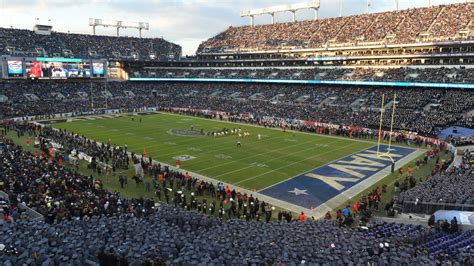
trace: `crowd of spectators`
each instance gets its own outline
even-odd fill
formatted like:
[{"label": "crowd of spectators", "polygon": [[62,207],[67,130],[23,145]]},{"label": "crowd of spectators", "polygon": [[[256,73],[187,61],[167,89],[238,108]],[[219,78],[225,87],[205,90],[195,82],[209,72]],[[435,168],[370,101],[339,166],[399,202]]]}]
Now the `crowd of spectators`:
[{"label": "crowd of spectators", "polygon": [[[427,40],[450,40],[458,38],[459,31],[467,29],[470,22],[470,16],[474,11],[474,4],[469,3],[456,4],[419,8],[397,11],[349,16],[350,17],[329,18],[307,21],[266,25],[231,27],[216,36],[205,41],[198,47],[198,53],[207,52],[217,52],[229,50],[237,50],[241,51],[252,50],[260,50],[292,47],[299,48],[317,48],[327,44],[353,44],[361,42],[412,43]],[[424,37],[427,33],[428,38]]]},{"label": "crowd of spectators", "polygon": [[[115,193],[109,193],[102,190],[102,182],[89,176],[84,176],[63,166],[67,163],[74,169],[79,170],[78,155],[83,154],[89,156],[88,168],[109,180],[111,178],[118,178],[122,189],[132,182],[127,175],[121,174],[123,169],[135,168],[135,174],[131,179],[135,180],[136,186],[144,186],[147,191],[154,192],[158,200],[174,206],[197,211],[224,219],[241,218],[248,220],[270,220],[274,207],[247,193],[241,193],[221,183],[215,184],[200,180],[188,174],[175,171],[154,161],[151,157],[145,158],[132,152],[128,154],[127,147],[114,146],[110,144],[101,144],[83,137],[63,130],[59,131],[48,127],[41,127],[31,124],[15,124],[7,126],[7,130],[15,131],[20,136],[25,135],[29,138],[34,139],[42,153],[33,154],[21,151],[20,147],[8,142],[5,151],[7,159],[2,166],[8,168],[16,158],[21,162],[29,163],[34,171],[27,171],[27,169],[12,167],[5,174],[5,178],[0,178],[4,185],[0,189],[4,189],[12,195],[13,200],[27,205],[47,217],[48,222],[62,221],[66,217],[81,217],[95,215],[112,215],[118,213],[128,213],[138,217],[146,216],[154,205],[154,201],[143,199],[130,201],[122,199]],[[152,181],[144,179],[145,174],[152,177]],[[143,171],[136,172],[137,164]],[[16,178],[15,174],[20,172],[21,176]],[[37,179],[32,178],[33,175],[42,177]],[[186,195],[185,190],[193,193]],[[55,147],[52,156],[51,147]],[[45,167],[49,163],[51,167]]]},{"label": "crowd of spectators", "polygon": [[[386,187],[377,188],[359,201],[337,212],[335,221],[313,221],[301,215],[295,220],[290,213],[280,213],[276,221],[270,221],[272,208],[250,195],[243,195],[220,183],[216,185],[176,172],[133,153],[127,155],[127,148],[113,146],[109,143],[100,144],[77,134],[20,123],[5,128],[38,141],[39,153],[27,152],[10,140],[1,138],[2,150],[0,157],[0,189],[9,193],[9,209],[3,208],[13,216],[0,219],[0,257],[3,262],[15,264],[72,264],[81,265],[94,260],[104,265],[126,264],[223,264],[276,264],[325,263],[329,262],[395,264],[413,263],[424,264],[436,262],[471,264],[473,255],[464,234],[460,239],[456,230],[450,230],[450,241],[457,241],[455,246],[433,248],[427,245],[437,239],[438,233],[424,227],[367,223],[372,211],[380,208],[379,203]],[[368,103],[378,105],[381,100],[375,99],[381,92],[392,93],[391,89],[349,91],[345,88],[326,88],[310,89],[303,87],[288,88],[274,85],[257,86],[231,85],[225,89],[215,84],[172,84],[122,83],[100,84],[92,90],[98,95],[106,88],[111,94],[108,104],[112,107],[134,108],[152,103],[163,108],[180,107],[228,109],[229,119],[242,119],[237,113],[261,111],[258,121],[267,126],[274,126],[289,120],[270,118],[270,111],[287,118],[292,110],[282,111],[269,102],[278,95],[278,101],[286,107],[291,106],[300,98],[300,92],[314,96],[318,104],[331,95],[341,94],[341,98],[354,99],[365,93],[373,98]],[[81,153],[91,154],[90,168],[100,172],[99,162],[112,168],[127,168],[131,163],[140,165],[155,181],[145,186],[154,191],[161,204],[147,198],[127,199],[106,189],[101,181],[82,174],[65,164],[65,154]],[[13,83],[24,87],[22,92],[38,94],[40,101],[39,106],[48,102],[48,92],[60,92],[81,103],[81,97],[75,89],[85,85],[78,83],[60,83],[53,86],[48,83]],[[435,99],[449,101],[448,98],[465,98],[464,91],[447,91],[439,89],[406,102],[403,107],[407,109],[417,104],[429,102],[434,94]],[[44,215],[46,222],[30,221],[15,214],[15,205],[24,204]],[[355,213],[359,213],[366,228],[353,228]],[[418,92],[402,90],[400,94],[401,99],[411,97]],[[51,152],[52,142],[59,144],[62,152]],[[472,195],[472,184],[463,188],[464,195]],[[103,94],[95,99],[100,106],[108,94]],[[212,196],[212,202],[196,198],[203,195]],[[15,98],[15,89],[7,88],[8,96]],[[466,163],[462,164],[458,173],[467,173]],[[178,191],[194,191],[189,198]],[[139,176],[134,176],[137,186],[141,185]],[[410,186],[406,194],[420,186]],[[126,90],[132,91],[135,96],[131,97]],[[465,163],[473,159],[466,155]],[[83,107],[88,107],[86,96]],[[346,101],[335,99],[336,104]],[[36,93],[36,86],[43,94]],[[363,135],[370,132],[354,132]],[[260,109],[263,104],[271,106]],[[156,98],[149,102],[150,95]],[[248,100],[238,104],[244,98]]]},{"label": "crowd of spectators", "polygon": [[23,151],[21,147],[5,139],[3,143],[5,147],[1,155],[2,161],[0,167],[2,171],[0,178],[3,184],[0,189],[8,193],[10,197],[11,204],[17,205],[21,203],[42,214],[49,223],[57,222],[74,217],[81,217],[99,215],[111,215],[115,213],[131,213],[137,216],[146,215],[154,205],[154,201],[145,199],[130,200],[120,197],[118,193],[110,192],[103,188],[103,184],[99,180],[95,180],[90,176],[85,176],[74,170],[64,167],[59,155],[52,160],[48,151],[43,150],[42,154],[34,154]]},{"label": "crowd of spectators", "polygon": [[[362,228],[344,227],[332,221],[316,221],[301,219],[260,222],[256,219],[232,219],[225,221],[195,208],[180,205],[173,199],[174,206],[166,203],[156,204],[150,199],[125,199],[120,194],[107,191],[98,181],[73,171],[62,165],[56,155],[37,155],[25,151],[10,140],[2,138],[4,149],[1,155],[1,170],[2,189],[9,193],[12,200],[23,203],[42,212],[46,218],[46,223],[24,219],[10,220],[0,219],[0,257],[3,263],[52,265],[63,264],[82,265],[96,261],[103,265],[152,265],[165,263],[180,264],[223,264],[260,264],[323,263],[341,261],[345,263],[402,263],[415,262],[423,264],[435,261],[469,264],[472,259],[472,249],[463,245],[455,249],[445,249],[435,254],[422,245],[436,233],[429,229],[419,226],[388,224],[368,224]],[[19,134],[46,133],[34,127],[17,128]],[[231,207],[225,212],[232,212]]]},{"label": "crowd of spectators", "polygon": [[167,41],[161,38],[145,38],[105,36],[67,33],[53,32],[49,35],[41,35],[29,30],[24,30],[9,28],[0,28],[0,54],[4,55],[21,56],[47,56],[51,57],[58,56],[64,57],[87,58],[124,59],[126,58],[147,60],[154,59],[175,59],[181,57],[181,47],[173,43]]},{"label": "crowd of spectators", "polygon": [[3,261],[15,264],[34,264],[53,265],[64,264],[83,265],[88,261],[97,261],[102,265],[161,265],[166,263],[176,265],[192,265],[203,264],[210,265],[297,264],[326,263],[335,264],[408,264],[457,263],[468,265],[472,263],[472,249],[464,247],[443,250],[440,254],[433,254],[423,244],[438,237],[435,232],[418,226],[391,224],[373,224],[365,229],[340,227],[331,222],[325,221],[282,223],[278,222],[263,223],[234,220],[224,223],[206,215],[171,207],[164,204],[155,209],[149,217],[138,219],[124,215],[108,217],[93,217],[88,220],[71,220],[53,225],[25,221],[17,224],[7,224],[2,227],[4,234],[0,235],[0,240],[5,246],[0,255]]},{"label": "crowd of spectators", "polygon": [[[473,127],[472,121],[467,114],[474,108],[472,92],[468,90],[399,88],[359,88],[355,87],[294,85],[195,83],[148,83],[126,82],[93,83],[91,90],[91,84],[85,83],[14,82],[2,84],[3,88],[0,93],[9,99],[0,106],[2,118],[21,117],[26,116],[47,117],[59,113],[72,113],[76,115],[98,112],[105,109],[118,109],[122,111],[131,111],[146,107],[155,107],[159,109],[184,108],[225,112],[234,117],[246,114],[247,122],[257,122],[269,117],[285,119],[294,119],[336,124],[353,127],[378,128],[380,119],[381,94],[385,95],[384,105],[386,109],[383,121],[384,128],[389,128],[391,121],[391,106],[394,94],[397,93],[397,99],[394,129],[412,131],[428,136],[435,136],[440,130],[450,126]],[[31,100],[31,94],[36,95],[38,100]],[[64,99],[58,99],[57,93],[64,95]]]},{"label": "crowd of spectators", "polygon": [[473,162],[474,156],[471,152],[466,152],[462,159],[461,163],[448,169],[439,165],[435,172],[424,182],[405,191],[402,191],[397,200],[398,203],[403,204],[405,201],[421,203],[444,204],[465,204],[474,205],[474,171]]},{"label": "crowd of spectators", "polygon": [[301,80],[343,80],[366,81],[396,81],[419,82],[452,83],[474,83],[474,69],[461,67],[419,68],[414,67],[376,68],[366,68],[359,67],[355,68],[248,68],[244,69],[240,68],[235,69],[223,68],[215,69],[211,68],[205,69],[194,69],[190,68],[182,69],[163,69],[145,70],[129,69],[130,77],[153,77],[176,78],[229,78],[233,79],[240,78],[270,79]]}]

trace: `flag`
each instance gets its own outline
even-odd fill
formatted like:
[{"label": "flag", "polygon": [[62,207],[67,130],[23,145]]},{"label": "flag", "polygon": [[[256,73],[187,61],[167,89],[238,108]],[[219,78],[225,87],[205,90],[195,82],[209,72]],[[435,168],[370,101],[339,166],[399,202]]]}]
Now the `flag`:
[{"label": "flag", "polygon": [[144,145],[143,157],[146,158],[147,156],[146,148]]}]

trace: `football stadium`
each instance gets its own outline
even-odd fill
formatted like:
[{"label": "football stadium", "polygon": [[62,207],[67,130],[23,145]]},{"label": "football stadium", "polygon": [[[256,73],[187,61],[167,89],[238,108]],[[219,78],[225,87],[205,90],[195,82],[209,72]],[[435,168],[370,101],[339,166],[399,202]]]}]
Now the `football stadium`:
[{"label": "football stadium", "polygon": [[[1,3],[0,42],[0,265],[429,265],[474,265],[474,1],[346,1],[279,1],[143,1],[138,8],[134,1],[63,3],[51,0],[31,1],[30,9],[45,18],[32,17],[28,30],[20,20],[33,14],[20,12],[25,5],[7,0]],[[70,25],[62,25],[54,23],[64,18]],[[70,32],[69,27],[89,32]]]}]

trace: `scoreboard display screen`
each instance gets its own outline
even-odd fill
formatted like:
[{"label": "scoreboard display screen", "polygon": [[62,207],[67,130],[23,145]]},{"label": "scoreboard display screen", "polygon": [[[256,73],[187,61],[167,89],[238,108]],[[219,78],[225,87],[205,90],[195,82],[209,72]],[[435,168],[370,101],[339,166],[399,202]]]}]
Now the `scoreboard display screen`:
[{"label": "scoreboard display screen", "polygon": [[78,79],[101,78],[107,78],[107,60],[88,60],[71,58],[57,57],[48,58],[44,57],[28,58],[8,58],[0,59],[0,76],[7,79],[9,78],[30,79]]},{"label": "scoreboard display screen", "polygon": [[8,77],[16,78],[20,78],[23,77],[23,62],[20,60],[8,60],[7,63],[7,71]]},{"label": "scoreboard display screen", "polygon": [[26,74],[27,78],[48,79],[90,78],[91,76],[90,63],[86,62],[60,62],[36,61],[32,61],[26,62]]},{"label": "scoreboard display screen", "polygon": [[93,77],[101,78],[105,77],[105,66],[104,62],[94,62],[92,63],[93,67],[92,69]]}]

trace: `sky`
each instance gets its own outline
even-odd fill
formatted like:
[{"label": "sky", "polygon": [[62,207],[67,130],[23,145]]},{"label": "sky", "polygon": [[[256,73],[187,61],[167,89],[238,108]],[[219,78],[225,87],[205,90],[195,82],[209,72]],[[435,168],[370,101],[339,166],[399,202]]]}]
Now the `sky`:
[{"label": "sky", "polygon": [[[131,22],[149,22],[150,30],[143,32],[142,37],[160,37],[183,46],[183,55],[193,55],[201,42],[223,31],[230,26],[249,25],[248,17],[240,18],[240,10],[268,7],[276,5],[306,2],[309,0],[0,0],[0,27],[10,27],[24,29],[32,29],[36,19],[45,23],[50,20],[54,31],[92,34],[92,29],[89,25],[89,18],[98,18],[108,20],[117,20]],[[371,2],[369,12],[381,12],[395,9],[395,0],[343,0],[343,16],[365,13],[367,9],[367,1]],[[464,2],[466,0],[399,0],[399,5],[401,9],[426,6],[430,3],[434,5]],[[321,5],[319,14],[320,18],[335,17],[339,16],[340,0],[320,0]],[[302,10],[297,12],[297,20],[314,19],[314,10]],[[117,30],[110,28],[97,27],[96,33],[102,35],[115,35]],[[263,15],[255,18],[255,24],[266,24],[271,23],[271,15]],[[291,21],[291,12],[276,14],[276,22]],[[121,36],[138,36],[138,31],[131,29],[121,29]]]}]

